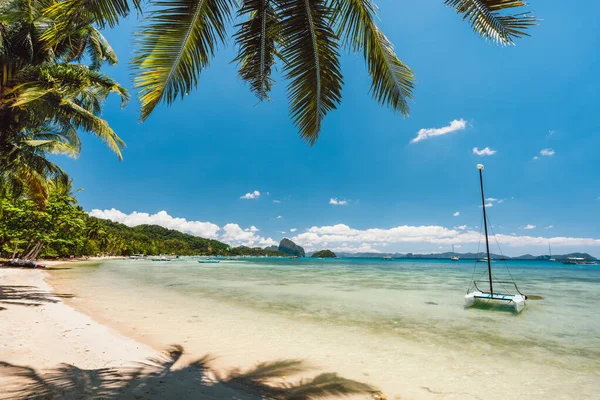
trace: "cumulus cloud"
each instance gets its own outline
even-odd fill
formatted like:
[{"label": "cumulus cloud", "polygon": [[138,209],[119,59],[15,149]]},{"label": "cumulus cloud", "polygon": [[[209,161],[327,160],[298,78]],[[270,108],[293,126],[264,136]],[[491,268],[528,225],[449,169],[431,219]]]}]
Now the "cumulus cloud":
[{"label": "cumulus cloud", "polygon": [[538,156],[534,156],[533,159],[534,160],[539,160],[539,157]]},{"label": "cumulus cloud", "polygon": [[431,128],[423,129],[419,130],[416,137],[412,139],[410,143],[416,143],[434,136],[439,136],[458,131],[466,129],[466,121],[463,119],[450,121],[450,125],[439,128]]},{"label": "cumulus cloud", "polygon": [[551,229],[555,226],[551,225],[549,225],[544,228],[546,229]]},{"label": "cumulus cloud", "polygon": [[280,215],[279,215],[275,218],[277,219],[281,219],[284,218]]},{"label": "cumulus cloud", "polygon": [[217,238],[217,234],[220,229],[218,225],[209,222],[193,221],[189,221],[184,218],[178,218],[170,216],[166,211],[160,211],[155,214],[140,212],[135,211],[129,214],[123,213],[115,208],[102,210],[94,209],[88,215],[95,217],[121,223],[126,225],[132,227],[144,224],[157,225],[170,229],[176,230],[198,236],[209,238]]},{"label": "cumulus cloud", "polygon": [[278,244],[272,238],[263,238],[255,233],[259,230],[254,227],[243,229],[237,224],[229,223],[222,227],[223,232],[218,239],[233,246],[238,246],[242,245],[251,247],[258,246],[263,247]]},{"label": "cumulus cloud", "polygon": [[555,150],[550,148],[545,148],[540,151],[540,155],[543,156],[551,156],[555,155]]},{"label": "cumulus cloud", "polygon": [[523,229],[527,230],[531,230],[536,228],[536,226],[531,224],[527,224]]},{"label": "cumulus cloud", "polygon": [[126,225],[132,227],[144,224],[153,225],[158,225],[168,229],[171,229],[197,236],[207,238],[216,239],[235,246],[243,245],[248,246],[266,246],[278,244],[272,238],[265,238],[258,235],[259,229],[253,226],[243,229],[237,224],[230,223],[221,228],[217,225],[210,222],[194,221],[190,221],[184,218],[171,217],[165,210],[154,214],[133,211],[129,215],[113,208],[104,210],[94,209],[88,215],[95,217],[121,223]]},{"label": "cumulus cloud", "polygon": [[474,147],[472,150],[473,154],[480,156],[489,156],[493,155],[498,151],[494,150],[493,150],[488,147],[482,148],[484,149],[479,150],[478,147]]},{"label": "cumulus cloud", "polygon": [[[433,244],[437,245],[476,244],[480,242],[480,233],[463,226],[451,229],[441,226],[409,226],[405,225],[387,229],[374,228],[361,230],[352,228],[344,223],[330,226],[314,226],[292,238],[294,242],[305,247],[309,251],[321,248],[328,248],[334,251],[352,251],[347,249],[368,248],[375,250],[384,244]],[[549,243],[554,246],[600,246],[600,239],[569,237],[538,237],[497,234],[496,238],[500,244],[513,247],[536,246],[545,246]]]},{"label": "cumulus cloud", "polygon": [[243,199],[257,199],[259,198],[261,194],[258,190],[254,190],[255,191],[247,193],[239,198]]},{"label": "cumulus cloud", "polygon": [[453,216],[456,217],[460,215],[460,213],[461,212],[457,211],[453,213]]},{"label": "cumulus cloud", "polygon": [[467,225],[459,225],[461,226],[456,226],[452,229],[465,230],[467,229]]},{"label": "cumulus cloud", "polygon": [[349,203],[345,200],[339,200],[336,198],[331,198],[329,202],[330,205],[346,205]]},{"label": "cumulus cloud", "polygon": [[290,232],[292,232],[292,233],[297,231],[297,228],[292,228],[291,227]]}]

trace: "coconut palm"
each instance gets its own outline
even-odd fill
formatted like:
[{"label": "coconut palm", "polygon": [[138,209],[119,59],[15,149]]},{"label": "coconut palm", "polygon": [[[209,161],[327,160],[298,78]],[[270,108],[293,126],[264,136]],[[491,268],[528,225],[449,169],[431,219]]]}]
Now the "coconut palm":
[{"label": "coconut palm", "polygon": [[[235,14],[241,20],[234,35],[239,51],[235,60],[239,65],[239,74],[260,100],[268,99],[272,84],[272,71],[276,61],[281,60],[287,81],[290,114],[302,137],[312,144],[317,140],[323,118],[340,103],[343,80],[339,59],[342,48],[362,52],[372,79],[371,92],[376,101],[406,116],[409,112],[408,100],[412,97],[414,78],[413,71],[397,57],[393,45],[376,24],[376,6],[373,0],[227,0],[150,0],[150,10],[136,38],[137,52],[132,64],[137,73],[135,84],[139,91],[141,106],[141,119],[145,120],[159,103],[171,103],[196,87],[200,73],[207,67],[217,48],[226,39],[228,24]],[[512,45],[515,39],[527,35],[527,29],[537,22],[528,12],[522,12],[525,2],[517,0],[442,0],[469,23],[475,32],[488,40],[503,45]],[[114,26],[130,9],[126,0],[63,0],[52,9],[54,13],[67,21],[83,13],[102,25]],[[137,0],[132,7],[140,8]]]},{"label": "coconut palm", "polygon": [[[122,141],[100,115],[103,102],[110,93],[118,93],[124,104],[128,99],[127,90],[97,70],[105,63],[114,64],[117,60],[113,50],[97,29],[92,26],[89,18],[62,26],[60,37],[55,33],[56,26],[61,24],[48,16],[44,10],[55,2],[49,0],[27,1],[17,0],[0,9],[0,195],[26,193],[42,206],[48,197],[50,180],[67,181],[67,176],[58,166],[47,159],[47,154],[63,154],[74,157],[79,154],[80,144],[78,130],[86,131],[99,137],[121,158]],[[72,63],[82,60],[86,56],[91,61],[91,66]]]}]

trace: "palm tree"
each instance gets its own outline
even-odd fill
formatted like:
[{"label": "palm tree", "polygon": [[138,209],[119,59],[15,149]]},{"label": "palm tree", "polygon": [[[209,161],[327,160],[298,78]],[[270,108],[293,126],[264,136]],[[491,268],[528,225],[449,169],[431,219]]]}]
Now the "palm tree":
[{"label": "palm tree", "polygon": [[[115,53],[99,31],[91,25],[89,18],[67,25],[51,19],[44,11],[55,2],[46,0],[40,1],[26,1],[16,0],[0,11],[0,196],[10,194],[17,195],[24,192],[41,205],[48,199],[50,180],[67,181],[67,176],[58,166],[47,159],[47,154],[63,154],[75,157],[79,154],[80,143],[77,131],[83,130],[99,136],[121,159],[121,150],[124,144],[104,119],[99,117],[104,99],[111,93],[117,93],[125,104],[129,97],[126,90],[98,70],[105,63],[113,64],[117,62]],[[72,63],[82,59],[86,54],[91,62],[90,66]],[[60,36],[55,32],[60,24]]]},{"label": "palm tree", "polygon": [[[160,102],[170,104],[178,97],[182,97],[196,87],[200,72],[207,67],[217,48],[227,37],[227,26],[234,14],[244,21],[236,25],[235,42],[240,47],[235,61],[239,64],[239,74],[260,100],[268,99],[272,84],[271,72],[277,60],[281,60],[287,80],[290,114],[302,137],[311,144],[317,140],[323,118],[340,103],[343,79],[339,61],[341,48],[362,52],[372,79],[371,92],[376,101],[406,116],[409,112],[408,100],[412,97],[414,78],[413,71],[397,57],[392,44],[376,24],[376,5],[372,0],[225,0],[150,0],[150,10],[136,38],[137,52],[132,64],[136,72],[135,85],[139,91],[141,106],[141,119],[145,120]],[[518,0],[442,0],[469,23],[475,32],[490,41],[503,45],[512,45],[515,39],[527,35],[527,29],[537,21],[529,12],[521,12],[526,2]],[[113,26],[131,10],[126,0],[64,0],[53,7],[52,12],[66,24],[84,14],[100,25]],[[140,9],[139,0],[134,0],[133,7]]]}]

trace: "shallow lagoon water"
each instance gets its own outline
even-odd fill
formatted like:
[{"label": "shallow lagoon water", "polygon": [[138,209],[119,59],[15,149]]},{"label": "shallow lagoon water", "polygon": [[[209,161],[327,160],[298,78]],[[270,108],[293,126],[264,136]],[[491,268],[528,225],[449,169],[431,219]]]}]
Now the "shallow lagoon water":
[{"label": "shallow lagoon water", "polygon": [[[158,347],[178,342],[200,357],[208,351],[217,354],[225,365],[250,365],[254,362],[285,358],[303,358],[319,367],[379,385],[390,396],[413,398],[434,398],[441,394],[447,398],[503,398],[514,395],[536,398],[597,398],[600,386],[600,266],[568,266],[557,263],[530,261],[510,261],[506,263],[523,293],[545,296],[543,301],[528,301],[527,308],[519,315],[504,310],[464,309],[464,295],[471,281],[486,272],[485,265],[471,261],[348,259],[268,259],[223,260],[218,264],[199,264],[194,259],[166,262],[114,260],[52,272],[52,284],[77,296],[72,304],[126,334]],[[496,279],[509,278],[504,262],[495,262],[493,268]]]}]

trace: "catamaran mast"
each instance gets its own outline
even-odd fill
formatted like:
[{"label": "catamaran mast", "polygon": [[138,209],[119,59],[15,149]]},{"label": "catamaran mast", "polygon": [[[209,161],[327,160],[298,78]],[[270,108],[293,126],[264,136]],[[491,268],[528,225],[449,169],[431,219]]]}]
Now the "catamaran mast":
[{"label": "catamaran mast", "polygon": [[491,260],[490,256],[488,235],[487,222],[484,191],[482,173],[484,167],[482,164],[478,164],[477,167],[479,171],[480,183],[481,192],[482,200],[483,214],[485,234],[486,244],[487,259],[489,279],[490,289],[490,294],[493,294],[493,289],[491,267]]}]

